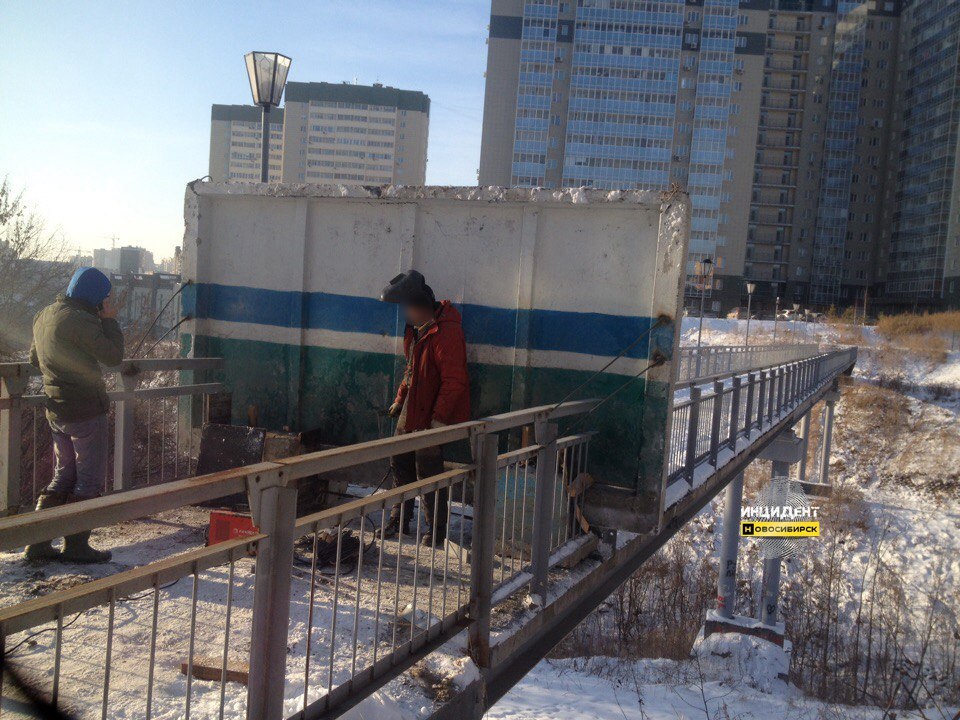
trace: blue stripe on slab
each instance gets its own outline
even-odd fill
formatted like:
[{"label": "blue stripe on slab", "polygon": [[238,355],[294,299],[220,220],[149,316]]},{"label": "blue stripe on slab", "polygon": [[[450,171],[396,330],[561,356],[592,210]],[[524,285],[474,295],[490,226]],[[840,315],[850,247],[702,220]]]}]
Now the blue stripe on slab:
[{"label": "blue stripe on slab", "polygon": [[[373,298],[316,292],[308,293],[202,283],[188,286],[183,291],[183,312],[197,318],[294,328],[331,330],[395,336],[403,331],[403,323],[396,306]],[[520,311],[483,305],[457,304],[463,318],[463,328],[468,343],[508,347],[518,346],[533,350],[561,351],[613,357],[635,340],[650,327],[651,318],[535,309]],[[645,358],[648,354],[648,342],[645,338],[625,354],[633,358]]]}]

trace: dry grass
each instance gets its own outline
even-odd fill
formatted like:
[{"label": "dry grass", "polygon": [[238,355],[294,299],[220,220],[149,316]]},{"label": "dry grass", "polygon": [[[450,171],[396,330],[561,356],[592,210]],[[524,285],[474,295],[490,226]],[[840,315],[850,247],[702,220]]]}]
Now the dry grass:
[{"label": "dry grass", "polygon": [[906,314],[882,316],[878,319],[876,329],[879,335],[890,344],[881,350],[884,361],[893,365],[902,364],[904,358],[908,356],[918,357],[933,365],[942,364],[947,358],[948,351],[956,346],[960,335],[960,310],[933,314]]},{"label": "dry grass", "polygon": [[905,314],[881,316],[877,322],[876,328],[880,334],[890,339],[895,339],[906,336],[933,334],[951,334],[960,333],[960,310],[930,314]]}]

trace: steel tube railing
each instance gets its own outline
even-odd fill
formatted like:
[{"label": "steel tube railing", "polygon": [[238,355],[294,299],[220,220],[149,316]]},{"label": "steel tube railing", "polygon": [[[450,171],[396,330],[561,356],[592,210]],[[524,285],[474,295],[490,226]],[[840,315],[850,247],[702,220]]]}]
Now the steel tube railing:
[{"label": "steel tube railing", "polygon": [[[0,636],[10,648],[20,633],[50,626],[50,640],[29,652],[47,695],[63,702],[80,670],[72,658],[70,626],[82,614],[101,607],[106,667],[100,693],[84,693],[105,716],[130,688],[125,666],[142,662],[145,715],[202,713],[278,716],[286,697],[299,699],[292,719],[331,713],[380,687],[428,649],[469,626],[469,649],[480,668],[490,664],[490,608],[523,586],[546,603],[550,565],[584,541],[583,492],[589,484],[589,432],[557,437],[556,419],[591,411],[597,400],[531,409],[130,491],[55,509],[0,519],[0,549],[9,550],[35,542],[242,492],[248,494],[259,534],[199,549],[0,610]],[[781,418],[855,361],[855,349],[790,360],[761,372],[748,371],[690,387],[689,398],[674,405],[666,460],[668,481],[694,483],[706,462],[715,473],[746,440]],[[472,443],[474,460],[426,478],[299,518],[295,517],[299,479],[462,440]],[[171,699],[170,645],[156,640],[173,636],[187,676],[185,696]],[[536,444],[498,454],[500,434],[534,424]],[[227,682],[231,653],[249,648],[249,690]],[[413,536],[382,537],[392,513],[410,522]],[[212,682],[193,678],[198,663],[212,656],[220,666]],[[133,645],[121,632],[119,619],[150,632]],[[734,356],[710,360],[710,370],[736,367]],[[287,647],[300,643],[305,653],[292,658]],[[256,549],[255,574],[238,568],[255,565],[247,553]],[[447,495],[444,523],[438,499]],[[482,519],[474,527],[471,505]]]},{"label": "steel tube railing", "polygon": [[[247,712],[277,716],[289,679],[287,656],[289,621],[305,619],[307,652],[303,660],[300,716],[325,712],[383,682],[420,649],[468,624],[474,628],[471,648],[481,661],[488,652],[490,606],[506,596],[493,591],[533,579],[532,497],[538,492],[551,507],[555,519],[542,536],[545,557],[583,535],[581,488],[586,486],[589,431],[497,455],[497,428],[506,430],[590,410],[596,401],[581,401],[559,408],[546,406],[451,426],[145,488],[49,510],[0,519],[0,547],[8,548],[247,490],[260,534],[200,549],[0,610],[0,637],[16,639],[17,634],[55,622],[57,630],[50,697],[64,698],[65,663],[63,625],[96,608],[106,607],[108,620],[120,603],[129,614],[129,597],[149,596],[139,624],[150,628],[149,640],[143,643],[145,716],[168,711],[171,699],[158,691],[170,685],[167,666],[159,666],[158,634],[179,631],[187,686],[178,711],[185,716],[200,714],[196,694],[205,686],[193,677],[199,659],[214,642],[220,667],[214,691],[218,717],[237,705],[237,688],[226,683],[232,647],[251,647]],[[485,449],[473,462],[415,482],[296,519],[297,480],[322,468],[349,467],[397,454],[443,444],[464,438]],[[123,649],[125,663],[137,663],[109,621],[103,646],[107,663],[97,711],[108,714],[119,698],[118,658]],[[409,512],[413,507],[415,537],[380,538],[373,548],[374,531],[385,528],[390,511]],[[235,641],[230,637],[237,594],[253,604],[249,640]],[[468,513],[470,490],[497,520],[477,525],[491,531],[485,541],[472,528]],[[218,634],[213,637],[206,597],[220,584],[226,584]],[[317,562],[318,545],[326,532],[336,549],[330,576]],[[313,549],[307,576],[298,581],[294,562],[301,539]],[[439,506],[434,500],[447,492],[446,524],[449,543],[438,542]],[[254,548],[257,552],[256,575],[233,571]],[[191,581],[174,597],[162,591],[183,578]],[[307,592],[291,592],[292,583],[309,582]],[[350,553],[345,549],[348,540],[358,546]]]},{"label": "steel tube railing", "polygon": [[[112,459],[104,478],[103,494],[188,476],[191,470],[192,443],[180,434],[179,398],[191,396],[205,396],[224,391],[218,382],[180,383],[173,373],[217,370],[223,366],[222,358],[158,358],[124,360],[120,365],[106,370],[108,385],[119,385],[120,389],[108,389],[110,423],[113,430],[108,454]],[[0,514],[15,513],[34,504],[38,493],[52,475],[54,464],[50,431],[41,411],[46,399],[40,390],[39,369],[27,363],[0,363],[0,430]]]},{"label": "steel tube railing", "polygon": [[722,465],[721,454],[726,450],[736,454],[738,441],[777,423],[781,417],[786,416],[807,398],[834,380],[839,371],[852,367],[856,359],[856,348],[849,348],[820,354],[756,372],[751,371],[735,375],[725,381],[711,379],[690,388],[688,397],[673,405],[670,444],[667,454],[667,486],[683,480],[693,485],[697,468],[706,462],[717,468]]},{"label": "steel tube railing", "polygon": [[798,344],[794,345],[717,346],[687,347],[681,348],[676,388],[680,389],[696,384],[704,384],[710,381],[722,379],[750,371],[754,371],[814,357],[821,352],[817,344]]}]

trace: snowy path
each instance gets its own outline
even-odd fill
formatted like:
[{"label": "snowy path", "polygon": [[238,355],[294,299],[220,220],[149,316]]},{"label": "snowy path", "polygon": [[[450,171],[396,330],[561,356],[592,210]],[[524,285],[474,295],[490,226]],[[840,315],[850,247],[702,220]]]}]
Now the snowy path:
[{"label": "snowy path", "polygon": [[[366,553],[360,577],[359,614],[354,612],[358,586],[357,570],[347,568],[337,581],[330,575],[317,575],[310,642],[309,702],[324,694],[332,676],[334,687],[348,679],[353,666],[360,670],[410,638],[410,622],[393,622],[412,602],[416,590],[418,634],[426,618],[449,614],[468,601],[469,565],[457,556],[445,562],[442,548],[431,552],[407,538],[401,547],[396,541],[385,542],[382,563],[377,548]],[[27,564],[16,553],[0,553],[0,595],[5,606],[201,546],[207,510],[187,509],[98,531],[93,543],[114,549],[115,561],[105,566],[79,567],[56,563],[43,567]],[[137,718],[145,716],[154,596],[150,591],[115,603],[107,716],[113,718]],[[61,704],[79,717],[100,716],[110,608],[98,607],[64,620],[60,684]],[[153,698],[153,716],[161,719],[182,717],[186,712],[187,680],[180,667],[188,658],[194,587],[192,576],[164,587],[160,593]],[[228,588],[230,584],[229,565],[200,572],[196,584],[195,659],[206,658],[218,666],[223,653]],[[310,592],[310,566],[297,565],[293,577],[285,710],[289,715],[299,710],[303,702]],[[234,563],[229,644],[230,665],[244,665],[249,654],[255,558],[245,558]],[[48,693],[52,687],[56,633],[49,631],[33,637],[12,652],[13,664]],[[191,712],[200,717],[216,717],[220,701],[220,681],[191,681]],[[245,706],[246,686],[229,681],[223,689],[226,717],[241,717]],[[32,633],[21,633],[8,638],[7,647],[12,649]],[[426,699],[416,690],[409,701],[421,706]],[[382,593],[375,592],[377,576],[382,577]],[[456,538],[460,523],[452,522],[451,535]],[[367,522],[367,543],[372,539]],[[334,590],[339,598],[334,610]]]}]

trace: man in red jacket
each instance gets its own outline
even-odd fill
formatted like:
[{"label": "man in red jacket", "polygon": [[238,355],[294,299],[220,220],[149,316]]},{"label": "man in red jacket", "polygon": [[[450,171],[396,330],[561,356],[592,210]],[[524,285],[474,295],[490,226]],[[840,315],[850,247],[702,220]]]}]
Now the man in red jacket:
[{"label": "man in red jacket", "polygon": [[[438,302],[419,271],[411,270],[395,277],[382,292],[381,300],[403,306],[407,322],[404,340],[406,369],[389,414],[397,419],[397,435],[469,421],[470,405],[465,343],[460,314],[449,301]],[[445,472],[441,448],[437,446],[395,456],[391,460],[396,486],[404,485]],[[443,490],[423,496],[424,507],[432,532],[423,534],[423,545],[439,544],[446,539],[448,501],[448,490]],[[400,533],[409,534],[415,520],[413,499],[394,509],[383,533],[384,537],[393,537]]]}]

